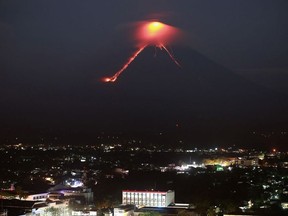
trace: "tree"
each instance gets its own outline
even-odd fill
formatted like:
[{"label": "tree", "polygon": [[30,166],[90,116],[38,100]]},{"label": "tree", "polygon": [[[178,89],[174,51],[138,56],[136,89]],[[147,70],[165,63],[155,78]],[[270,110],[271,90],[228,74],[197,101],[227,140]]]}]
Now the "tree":
[{"label": "tree", "polygon": [[207,210],[207,216],[216,216],[216,212],[214,207],[210,206],[212,207],[208,207],[210,208]]},{"label": "tree", "polygon": [[196,208],[196,212],[200,214],[201,215],[206,215],[208,208],[209,210],[210,204],[209,200],[205,199],[200,199],[202,200],[197,200],[199,201],[195,202]]},{"label": "tree", "polygon": [[20,200],[23,198],[24,199],[26,199],[28,196],[28,194],[25,190],[24,192],[20,186],[17,186],[15,189],[16,194],[19,196]]},{"label": "tree", "polygon": [[235,201],[228,199],[230,200],[226,199],[224,201],[223,199],[220,203],[221,208],[223,209],[225,213],[231,213],[237,211],[239,209],[237,203]]},{"label": "tree", "polygon": [[160,213],[152,211],[149,211],[141,213],[140,212],[139,216],[160,216]]},{"label": "tree", "polygon": [[178,216],[192,216],[199,215],[193,211],[181,210],[180,210],[177,215]]},{"label": "tree", "polygon": [[51,207],[46,209],[45,210],[45,214],[51,215],[54,216],[61,216],[61,210],[58,208]]},{"label": "tree", "polygon": [[9,191],[0,191],[0,198],[4,197],[2,198],[7,199],[13,199],[17,196],[14,194]]},{"label": "tree", "polygon": [[107,197],[101,200],[96,201],[96,204],[97,208],[105,208],[114,207],[122,203],[118,200],[111,197]]}]

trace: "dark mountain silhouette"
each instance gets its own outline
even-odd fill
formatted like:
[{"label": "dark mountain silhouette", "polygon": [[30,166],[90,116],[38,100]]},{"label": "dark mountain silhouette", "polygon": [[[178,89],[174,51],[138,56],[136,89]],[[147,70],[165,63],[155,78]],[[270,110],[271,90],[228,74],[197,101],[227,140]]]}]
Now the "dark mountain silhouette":
[{"label": "dark mountain silhouette", "polygon": [[[67,62],[68,68],[61,68],[52,73],[40,73],[37,68],[32,75],[20,77],[17,85],[3,100],[2,109],[4,113],[1,118],[2,126],[2,137],[13,137],[17,134],[28,137],[40,136],[61,137],[68,142],[91,142],[95,140],[95,134],[102,131],[108,132],[122,132],[130,134],[157,134],[161,133],[166,136],[165,142],[179,140],[203,143],[218,143],[224,140],[228,142],[237,140],[246,139],[243,134],[257,130],[280,130],[287,127],[288,118],[287,105],[287,97],[255,84],[234,73],[228,69],[212,61],[203,55],[188,47],[174,47],[175,58],[181,63],[181,69],[176,65],[165,51],[158,50],[155,57],[155,47],[147,47],[124,72],[115,83],[92,82],[90,77],[95,77],[95,71],[91,69],[91,65]],[[117,49],[110,53],[101,53],[101,57],[92,67],[101,70],[96,73],[97,79],[113,74],[131,54],[131,50],[123,49]],[[44,69],[50,65],[50,61],[43,61]],[[92,58],[86,62],[93,62]]]},{"label": "dark mountain silhouette", "polygon": [[287,120],[286,108],[287,106],[287,98],[261,86],[259,86],[235,74],[228,69],[210,60],[206,57],[191,48],[183,47],[178,47],[174,48],[175,56],[181,64],[181,68],[174,64],[167,54],[163,51],[158,50],[156,58],[154,55],[154,47],[147,47],[130,66],[119,78],[116,83],[109,83],[102,86],[107,91],[103,99],[105,110],[110,110],[110,116],[106,117],[113,119],[110,123],[113,128],[113,122],[122,122],[124,127],[140,127],[163,128],[172,127],[178,124],[185,128],[186,131],[195,130],[207,131],[212,130],[228,131],[232,128],[236,130],[245,128],[247,129],[272,127],[276,125],[281,124]]}]

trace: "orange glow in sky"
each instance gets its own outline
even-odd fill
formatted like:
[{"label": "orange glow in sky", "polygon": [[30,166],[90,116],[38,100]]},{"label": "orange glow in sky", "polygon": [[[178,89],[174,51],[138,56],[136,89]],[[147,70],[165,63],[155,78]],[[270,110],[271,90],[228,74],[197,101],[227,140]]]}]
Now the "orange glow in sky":
[{"label": "orange glow in sky", "polygon": [[179,36],[179,30],[176,28],[158,21],[154,21],[150,22],[141,22],[136,25],[136,30],[135,39],[138,40],[141,45],[145,44],[154,45],[164,44],[168,44],[177,39],[175,38]]},{"label": "orange glow in sky", "polygon": [[152,22],[150,23],[149,23],[147,27],[150,34],[155,34],[160,31],[161,31],[162,27],[163,29],[164,24],[159,22]]}]

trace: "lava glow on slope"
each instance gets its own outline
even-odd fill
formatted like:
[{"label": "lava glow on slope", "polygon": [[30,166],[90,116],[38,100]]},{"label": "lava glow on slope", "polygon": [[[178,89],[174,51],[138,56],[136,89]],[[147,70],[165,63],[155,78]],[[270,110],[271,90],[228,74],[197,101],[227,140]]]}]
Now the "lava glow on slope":
[{"label": "lava glow on slope", "polygon": [[150,45],[158,48],[167,52],[170,57],[176,65],[180,67],[180,64],[176,60],[169,50],[168,50],[166,46],[175,40],[176,40],[180,33],[180,31],[176,28],[168,25],[161,22],[155,21],[150,22],[140,22],[136,23],[136,31],[134,37],[136,39],[138,48],[127,61],[112,77],[106,77],[102,78],[102,82],[115,82],[121,74],[135,59],[146,47]]}]

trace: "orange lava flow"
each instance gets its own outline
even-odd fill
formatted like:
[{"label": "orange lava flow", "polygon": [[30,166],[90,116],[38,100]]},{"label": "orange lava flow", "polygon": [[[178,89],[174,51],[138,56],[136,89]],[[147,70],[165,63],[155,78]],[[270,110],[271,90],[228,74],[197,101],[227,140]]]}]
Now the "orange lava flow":
[{"label": "orange lava flow", "polygon": [[136,40],[138,49],[127,61],[113,76],[109,77],[105,77],[101,79],[104,82],[115,82],[122,73],[122,72],[126,70],[129,66],[142,51],[149,45],[154,46],[162,50],[166,51],[169,56],[178,67],[182,67],[179,63],[174,57],[172,53],[167,49],[165,45],[169,44],[174,41],[180,36],[181,32],[176,28],[172,26],[156,21],[144,21],[135,23],[136,29],[135,27],[134,39]]},{"label": "orange lava flow", "polygon": [[175,64],[179,67],[181,67],[181,65],[179,63],[170,52],[162,43],[160,46],[160,48],[163,48],[168,54]]},{"label": "orange lava flow", "polygon": [[101,80],[104,82],[115,82],[117,79],[121,74],[135,59],[144,49],[146,46],[147,45],[140,47],[129,59],[120,70],[115,73],[112,77],[106,77]]}]

